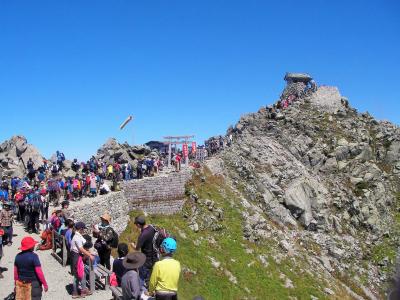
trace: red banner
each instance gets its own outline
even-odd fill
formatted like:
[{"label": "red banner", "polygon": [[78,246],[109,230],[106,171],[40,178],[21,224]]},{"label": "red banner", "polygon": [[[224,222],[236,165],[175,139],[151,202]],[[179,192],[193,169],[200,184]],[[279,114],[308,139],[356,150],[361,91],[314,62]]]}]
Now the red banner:
[{"label": "red banner", "polygon": [[191,151],[192,149],[192,154],[195,154],[197,150],[197,147],[196,142],[192,142],[192,147]]},{"label": "red banner", "polygon": [[183,144],[182,149],[183,155],[184,157],[188,157],[188,145],[187,144]]}]

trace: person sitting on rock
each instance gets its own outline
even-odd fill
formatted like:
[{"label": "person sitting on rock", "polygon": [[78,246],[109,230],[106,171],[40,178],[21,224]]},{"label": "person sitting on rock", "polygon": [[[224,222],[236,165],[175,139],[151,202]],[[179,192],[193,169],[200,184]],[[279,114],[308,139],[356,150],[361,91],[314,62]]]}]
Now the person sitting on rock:
[{"label": "person sitting on rock", "polygon": [[44,230],[41,235],[41,241],[39,246],[38,249],[39,250],[43,251],[52,249],[52,230],[48,228],[49,229]]},{"label": "person sitting on rock", "polygon": [[108,194],[111,190],[107,183],[104,182],[104,180],[101,180],[101,184],[99,194],[100,192],[100,195]]},{"label": "person sitting on rock", "polygon": [[173,255],[176,251],[177,247],[176,241],[173,238],[169,237],[163,240],[161,247],[162,259],[155,263],[150,279],[149,292],[150,295],[154,295],[156,300],[177,300],[178,285],[181,269],[180,262],[174,259],[173,260]]}]

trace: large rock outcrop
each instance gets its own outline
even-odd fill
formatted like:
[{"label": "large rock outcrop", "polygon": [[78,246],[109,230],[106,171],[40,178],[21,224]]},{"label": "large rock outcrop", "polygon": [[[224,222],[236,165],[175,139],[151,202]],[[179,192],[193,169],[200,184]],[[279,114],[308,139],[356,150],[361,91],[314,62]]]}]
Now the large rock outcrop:
[{"label": "large rock outcrop", "polygon": [[116,139],[110,138],[97,152],[96,158],[101,160],[107,163],[113,163],[117,162],[122,163],[129,163],[135,167],[138,159],[141,159],[146,156],[149,157],[158,157],[158,154],[156,150],[153,151],[151,148],[145,145],[139,145],[131,146],[127,143],[120,144]]},{"label": "large rock outcrop", "polygon": [[29,158],[32,158],[35,167],[41,166],[43,163],[43,158],[39,151],[32,145],[27,143],[27,139],[22,136],[13,136],[12,138],[4,142],[0,146],[0,172],[4,177],[4,175],[11,176],[18,176],[20,177],[26,175],[25,165]]}]

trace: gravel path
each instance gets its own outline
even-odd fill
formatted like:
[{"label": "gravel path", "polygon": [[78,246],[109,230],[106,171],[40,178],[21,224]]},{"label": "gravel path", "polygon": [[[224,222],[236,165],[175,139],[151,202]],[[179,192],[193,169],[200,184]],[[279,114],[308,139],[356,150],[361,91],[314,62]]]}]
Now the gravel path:
[{"label": "gravel path", "polygon": [[[70,269],[69,266],[63,268],[62,265],[51,256],[51,250],[45,251],[37,251],[40,259],[45,277],[48,283],[49,289],[47,293],[43,293],[42,299],[55,300],[53,299],[61,300],[72,299],[71,295],[68,293],[67,288],[72,282],[72,276],[68,273]],[[14,234],[18,234],[13,239],[13,245],[9,247],[4,245],[3,249],[4,255],[0,262],[0,266],[3,268],[8,268],[8,271],[3,272],[4,279],[0,279],[0,299],[2,299],[11,293],[14,287],[13,274],[13,265],[16,254],[19,252],[18,248],[20,245],[21,239],[29,234],[24,231],[22,226],[18,224],[14,224]],[[112,299],[112,295],[110,291],[97,291],[91,296],[85,299],[92,299],[107,300]],[[39,241],[40,239],[39,235],[35,234],[30,234],[33,238]]]}]

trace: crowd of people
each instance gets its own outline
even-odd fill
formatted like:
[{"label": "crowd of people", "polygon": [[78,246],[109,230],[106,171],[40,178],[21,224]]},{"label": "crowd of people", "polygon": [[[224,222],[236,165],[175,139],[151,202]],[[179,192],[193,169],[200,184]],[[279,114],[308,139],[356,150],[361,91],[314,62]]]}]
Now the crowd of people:
[{"label": "crowd of people", "polygon": [[[118,182],[122,180],[140,179],[146,176],[152,176],[163,169],[164,163],[162,159],[148,158],[139,161],[135,172],[130,164],[106,164],[93,157],[85,163],[79,163],[76,158],[72,162],[70,168],[77,175],[70,177],[64,176],[65,164],[65,155],[57,150],[57,159],[51,165],[46,160],[38,167],[30,158],[26,164],[27,173],[25,177],[2,178],[0,185],[0,261],[5,249],[13,245],[13,225],[18,221],[29,234],[40,234],[40,243],[29,236],[23,237],[20,248],[21,252],[15,258],[14,270],[15,290],[18,299],[41,299],[43,290],[47,291],[48,287],[39,258],[34,250],[42,251],[52,249],[53,231],[65,237],[68,254],[68,259],[73,277],[73,287],[72,298],[80,298],[90,295],[91,291],[86,287],[86,277],[82,273],[83,267],[90,259],[95,267],[99,264],[114,272],[115,276],[114,284],[122,288],[124,299],[140,299],[141,295],[152,295],[157,299],[177,299],[177,291],[181,264],[172,258],[177,246],[174,238],[162,235],[156,226],[146,224],[144,217],[136,217],[135,224],[141,233],[136,244],[130,246],[136,251],[129,254],[129,245],[118,242],[118,236],[111,226],[111,216],[106,213],[100,217],[101,222],[91,228],[92,235],[88,234],[89,230],[83,222],[75,220],[73,214],[69,209],[70,201],[76,201],[83,197],[90,197],[119,190]],[[177,172],[181,170],[181,155],[177,152],[173,157],[172,162]],[[119,257],[111,264],[111,252],[113,248],[117,248]],[[164,237],[155,249],[154,238]],[[113,183],[109,188],[107,181]],[[0,267],[0,280],[2,275]]]},{"label": "crowd of people", "polygon": [[[48,286],[39,257],[34,250],[47,250],[52,249],[52,242],[53,230],[65,238],[69,264],[71,269],[72,281],[72,299],[81,298],[92,294],[86,283],[85,265],[89,264],[89,259],[95,268],[101,265],[113,272],[111,278],[111,285],[121,287],[123,299],[147,299],[152,296],[157,300],[177,300],[178,284],[181,271],[180,263],[172,257],[177,249],[177,242],[166,230],[147,223],[143,216],[136,217],[134,224],[140,232],[137,242],[130,245],[119,242],[119,236],[111,226],[111,216],[105,212],[100,218],[100,222],[89,229],[84,222],[74,220],[68,209],[68,203],[64,203],[62,209],[55,210],[51,217],[51,221],[41,234],[42,241],[38,242],[30,236],[23,237],[19,248],[20,252],[16,255],[14,265],[15,299],[41,299],[42,293],[48,291]],[[0,231],[0,252],[5,245],[10,245],[9,241],[12,237],[12,232],[9,231],[3,222]],[[9,211],[6,205],[1,212],[1,217],[5,211],[12,225],[13,215],[8,213]],[[111,262],[111,253],[113,248],[117,249],[118,257]],[[129,247],[133,248],[131,253]]]}]

